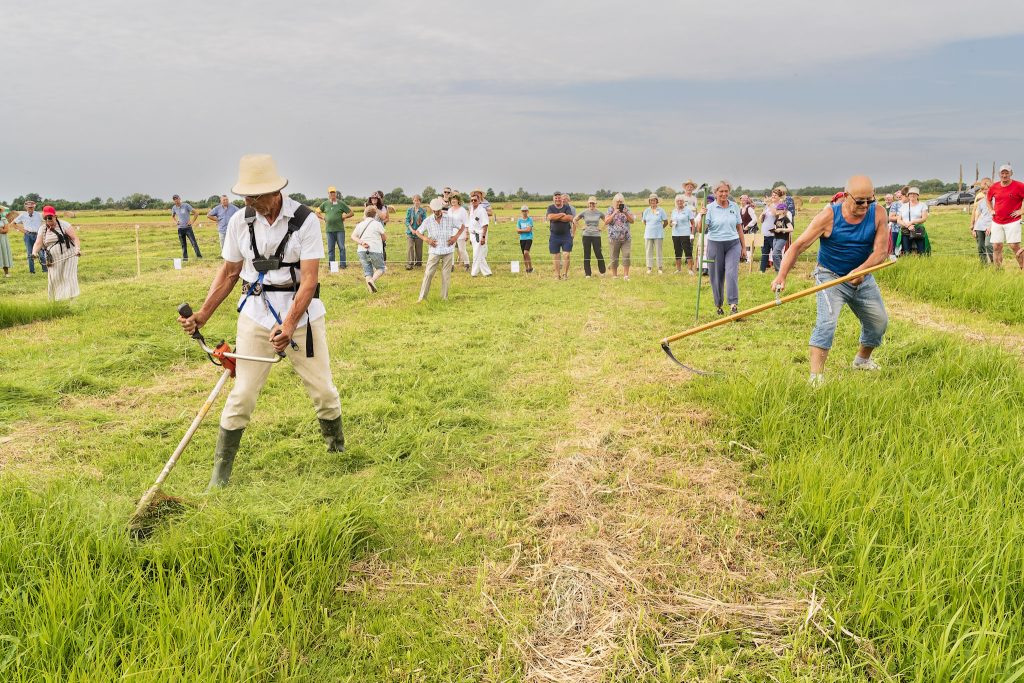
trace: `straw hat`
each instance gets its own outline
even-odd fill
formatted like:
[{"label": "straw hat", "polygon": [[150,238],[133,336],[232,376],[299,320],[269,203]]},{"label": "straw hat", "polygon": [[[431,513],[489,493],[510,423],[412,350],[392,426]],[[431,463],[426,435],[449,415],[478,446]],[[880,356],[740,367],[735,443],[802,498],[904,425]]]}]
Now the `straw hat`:
[{"label": "straw hat", "polygon": [[528,212],[529,210],[529,206],[525,205],[523,205],[520,210],[524,212]]},{"label": "straw hat", "polygon": [[916,194],[920,195],[920,192],[919,188],[915,187],[910,187],[907,194]]},{"label": "straw hat", "polygon": [[648,198],[648,200],[659,200],[659,198],[657,194],[655,193],[651,193]]},{"label": "straw hat", "polygon": [[231,188],[234,194],[242,196],[254,196],[276,192],[281,190],[288,184],[288,180],[279,175],[273,158],[267,154],[249,154],[242,157],[239,163],[239,171],[238,182]]},{"label": "straw hat", "polygon": [[596,196],[590,196],[588,199],[588,203],[597,203],[597,199]]},{"label": "straw hat", "polygon": [[682,185],[683,189],[684,188],[689,185],[695,188],[697,187],[697,183],[691,178],[692,179],[687,179]]}]

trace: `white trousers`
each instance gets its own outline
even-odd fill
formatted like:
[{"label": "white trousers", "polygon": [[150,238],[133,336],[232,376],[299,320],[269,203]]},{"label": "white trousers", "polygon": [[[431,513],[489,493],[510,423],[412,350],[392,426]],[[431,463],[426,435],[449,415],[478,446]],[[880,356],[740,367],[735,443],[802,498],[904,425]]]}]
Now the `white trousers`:
[{"label": "white trousers", "polygon": [[[300,350],[286,348],[286,357],[302,380],[316,410],[317,417],[326,420],[337,419],[342,415],[339,394],[333,382],[326,336],[325,318],[321,317],[310,324],[296,328],[294,339]],[[247,426],[261,390],[274,365],[261,362],[238,360],[234,386],[226,401],[221,417],[220,427],[230,430],[242,429]],[[236,353],[261,357],[273,357],[275,352],[269,340],[270,330],[262,327],[245,314],[239,314],[237,328]],[[305,354],[306,336],[312,326],[314,356],[308,359]]]},{"label": "white trousers", "polygon": [[486,260],[489,244],[479,244],[481,236],[479,233],[471,233],[471,237],[473,246],[473,258],[472,263],[471,276],[475,276],[481,274],[488,277],[492,272]]},{"label": "white trousers", "polygon": [[456,242],[459,258],[460,265],[466,265],[470,263],[470,261],[466,245],[467,241],[467,237],[460,237]]}]

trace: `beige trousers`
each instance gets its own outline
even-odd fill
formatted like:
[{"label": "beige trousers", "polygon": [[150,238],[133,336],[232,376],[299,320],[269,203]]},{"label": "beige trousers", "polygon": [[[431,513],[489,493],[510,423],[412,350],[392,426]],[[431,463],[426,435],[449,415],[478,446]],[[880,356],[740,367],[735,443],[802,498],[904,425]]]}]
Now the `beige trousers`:
[{"label": "beige trousers", "polygon": [[440,263],[441,273],[441,296],[442,300],[447,300],[454,260],[454,253],[442,255],[432,253],[428,255],[425,269],[424,276],[419,296],[419,300],[425,299],[429,291],[432,280]]},{"label": "beige trousers", "polygon": [[[293,337],[300,350],[286,348],[286,356],[304,383],[307,393],[312,399],[318,419],[331,420],[341,417],[341,408],[339,394],[333,382],[326,336],[325,318],[321,317],[310,324],[297,328]],[[238,360],[234,386],[226,401],[221,417],[220,427],[230,430],[238,430],[247,426],[261,390],[273,366],[268,363]],[[236,353],[261,357],[273,357],[275,352],[269,340],[270,331],[257,324],[248,315],[240,314],[238,318]],[[305,356],[305,341],[312,326],[314,356],[310,359]]]}]

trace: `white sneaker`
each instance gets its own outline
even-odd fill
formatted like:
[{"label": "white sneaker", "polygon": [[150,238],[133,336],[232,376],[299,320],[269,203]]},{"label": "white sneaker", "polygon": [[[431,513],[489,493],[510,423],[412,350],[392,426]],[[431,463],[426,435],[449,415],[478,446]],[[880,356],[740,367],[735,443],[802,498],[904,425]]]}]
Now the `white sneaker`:
[{"label": "white sneaker", "polygon": [[623,278],[624,281],[629,281],[629,276],[624,275]]},{"label": "white sneaker", "polygon": [[823,386],[825,382],[825,377],[823,374],[819,374],[811,373],[808,380],[808,383],[810,386],[815,388]]},{"label": "white sneaker", "polygon": [[663,275],[663,270],[661,269],[659,269],[658,272],[659,275]]},{"label": "white sneaker", "polygon": [[650,268],[648,268],[646,272],[648,275],[652,274],[652,269]]},{"label": "white sneaker", "polygon": [[863,358],[858,355],[856,355],[852,363],[854,369],[870,371],[877,371],[881,369],[880,365],[875,362],[872,358]]},{"label": "white sneaker", "polygon": [[694,276],[695,274],[694,270],[690,269],[688,272],[689,276]]}]

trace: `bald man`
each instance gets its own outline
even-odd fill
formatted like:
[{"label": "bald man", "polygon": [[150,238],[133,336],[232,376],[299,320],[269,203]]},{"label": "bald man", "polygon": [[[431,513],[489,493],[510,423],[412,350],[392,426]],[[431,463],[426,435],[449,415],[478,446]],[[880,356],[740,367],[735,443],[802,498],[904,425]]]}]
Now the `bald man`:
[{"label": "bald man", "polygon": [[[782,291],[786,278],[800,254],[816,240],[820,241],[817,264],[813,272],[816,282],[822,284],[855,271],[883,263],[888,255],[888,215],[877,208],[872,180],[866,176],[853,176],[847,183],[842,202],[824,207],[785,254],[777,277],[772,284],[773,291]],[[879,366],[871,357],[873,351],[881,344],[888,320],[879,289],[872,274],[817,292],[817,320],[810,339],[810,383],[819,386],[824,380],[824,368],[842,307],[847,304],[861,322],[860,347],[853,360],[853,368],[860,370],[880,370]]]}]

